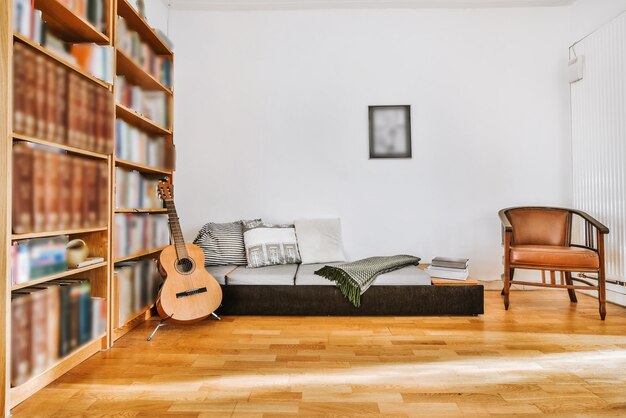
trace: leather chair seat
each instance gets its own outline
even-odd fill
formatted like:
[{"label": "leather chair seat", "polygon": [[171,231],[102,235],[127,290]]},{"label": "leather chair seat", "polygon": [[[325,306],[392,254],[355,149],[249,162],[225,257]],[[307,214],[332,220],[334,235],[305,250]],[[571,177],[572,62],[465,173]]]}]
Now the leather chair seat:
[{"label": "leather chair seat", "polygon": [[543,266],[548,267],[553,270],[558,268],[573,269],[578,268],[590,270],[597,270],[599,267],[599,257],[597,253],[591,250],[576,247],[564,246],[540,245],[518,245],[510,247],[510,258],[511,264],[517,267],[525,265],[532,266]]}]

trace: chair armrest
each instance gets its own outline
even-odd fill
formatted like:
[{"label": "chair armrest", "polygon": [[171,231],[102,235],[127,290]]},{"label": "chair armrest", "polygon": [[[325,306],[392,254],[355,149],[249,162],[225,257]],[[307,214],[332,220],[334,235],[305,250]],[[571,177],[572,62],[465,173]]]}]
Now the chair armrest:
[{"label": "chair armrest", "polygon": [[506,214],[507,209],[503,209],[498,212],[502,225],[505,231],[509,232],[512,231],[512,226]]},{"label": "chair armrest", "polygon": [[572,213],[576,214],[584,219],[594,226],[599,232],[603,234],[608,234],[609,232],[609,228],[604,225],[594,218],[588,214],[582,211],[574,209],[569,209]]}]

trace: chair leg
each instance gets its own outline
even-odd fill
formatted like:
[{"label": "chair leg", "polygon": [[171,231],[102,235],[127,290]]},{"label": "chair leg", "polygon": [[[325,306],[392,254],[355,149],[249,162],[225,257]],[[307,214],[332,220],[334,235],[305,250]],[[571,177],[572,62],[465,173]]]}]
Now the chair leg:
[{"label": "chair leg", "polygon": [[504,287],[502,293],[504,297],[504,302],[505,310],[508,310],[509,306],[510,283],[513,273],[514,269],[506,268],[505,267],[504,280]]},{"label": "chair leg", "polygon": [[606,287],[605,274],[603,268],[598,275],[598,283],[599,291],[598,289],[599,311],[601,320],[605,320],[606,314]]},{"label": "chair leg", "polygon": [[[510,271],[511,272],[510,275],[510,281],[514,280],[513,279],[515,269],[511,268]],[[504,296],[505,292],[504,286],[501,292],[501,296]],[[510,285],[509,286],[510,288]]]},{"label": "chair leg", "polygon": [[[572,276],[572,272],[564,272],[565,281],[568,286],[573,286]],[[567,289],[568,291],[569,297],[571,302],[576,303],[577,303],[577,297],[574,289]]]}]

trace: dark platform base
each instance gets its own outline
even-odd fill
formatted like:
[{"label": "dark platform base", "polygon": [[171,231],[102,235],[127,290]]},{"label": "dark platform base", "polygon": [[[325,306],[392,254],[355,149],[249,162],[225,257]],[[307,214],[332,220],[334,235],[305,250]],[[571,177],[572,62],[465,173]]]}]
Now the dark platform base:
[{"label": "dark platform base", "polygon": [[338,288],[331,286],[263,286],[233,285],[223,287],[223,305],[216,311],[220,315],[259,315],[282,316],[438,316],[443,315],[472,316],[484,314],[484,289],[482,285],[438,286],[371,286],[361,298],[361,306],[357,309],[342,295]]}]

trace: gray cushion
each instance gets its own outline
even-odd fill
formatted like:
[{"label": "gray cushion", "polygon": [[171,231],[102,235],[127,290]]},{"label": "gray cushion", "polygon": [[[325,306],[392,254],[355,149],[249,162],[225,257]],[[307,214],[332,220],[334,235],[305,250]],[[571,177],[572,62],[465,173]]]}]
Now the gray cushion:
[{"label": "gray cushion", "polygon": [[226,275],[226,280],[228,285],[294,285],[294,281],[298,265],[296,264],[289,264],[287,265],[279,265],[255,268],[239,267]]},{"label": "gray cushion", "polygon": [[301,264],[296,274],[295,285],[334,285],[334,282],[331,281],[320,276],[315,275],[314,272],[320,269],[326,265],[334,265],[338,263],[325,263],[321,264]]},{"label": "gray cushion", "polygon": [[426,271],[416,266],[408,266],[388,273],[380,274],[373,283],[373,286],[408,286],[427,285],[431,285],[431,277]]},{"label": "gray cushion", "polygon": [[[430,276],[423,270],[415,266],[408,266],[391,272],[382,274],[377,277],[373,284],[375,286],[395,286],[418,285],[430,285],[431,281]],[[314,272],[326,265],[335,265],[338,263],[329,263],[325,264],[317,264],[301,265],[296,276],[296,285],[333,285],[335,283],[320,276],[315,275]]]},{"label": "gray cushion", "polygon": [[226,274],[238,267],[234,265],[230,265],[228,266],[209,266],[205,267],[208,272],[217,280],[219,284],[223,285],[226,284]]}]

